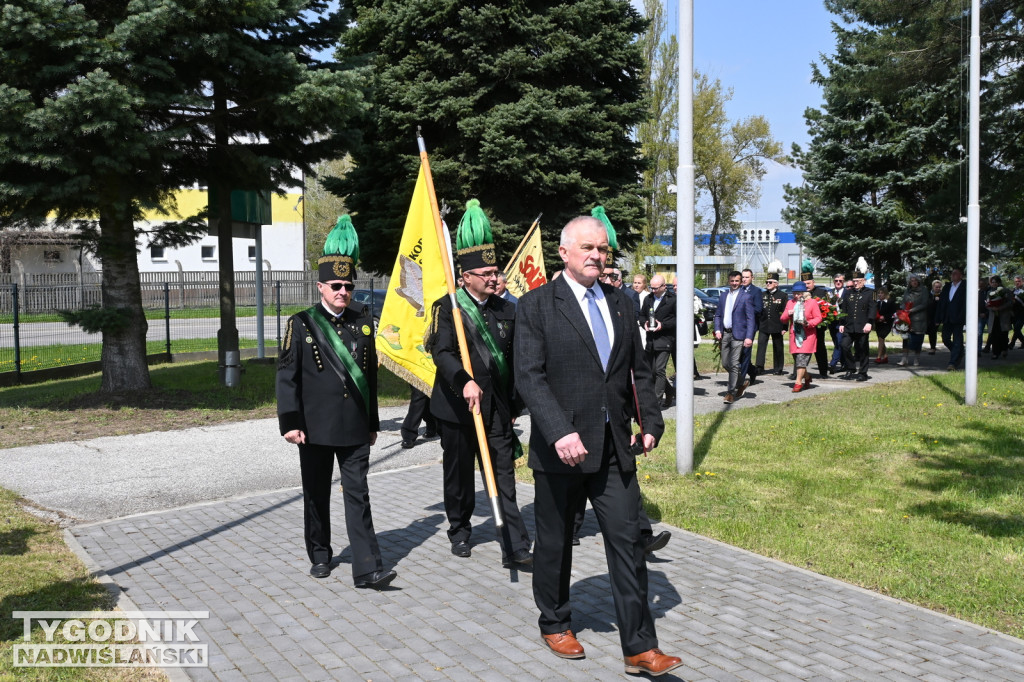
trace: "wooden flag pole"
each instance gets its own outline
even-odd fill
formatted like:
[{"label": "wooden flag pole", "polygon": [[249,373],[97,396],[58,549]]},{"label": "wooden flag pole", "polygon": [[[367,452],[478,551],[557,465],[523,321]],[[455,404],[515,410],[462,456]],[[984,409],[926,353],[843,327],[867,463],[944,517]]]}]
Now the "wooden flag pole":
[{"label": "wooden flag pole", "polygon": [[[457,301],[453,267],[449,255],[449,250],[442,223],[435,193],[424,139],[418,129],[417,140],[421,161],[424,171],[435,229],[440,249],[448,292],[452,303],[454,324],[464,370],[472,377],[471,357],[467,345],[460,307]],[[478,442],[485,481],[493,512],[496,526],[500,528],[504,524],[499,502],[495,478],[482,417],[478,409],[472,414]]]}]

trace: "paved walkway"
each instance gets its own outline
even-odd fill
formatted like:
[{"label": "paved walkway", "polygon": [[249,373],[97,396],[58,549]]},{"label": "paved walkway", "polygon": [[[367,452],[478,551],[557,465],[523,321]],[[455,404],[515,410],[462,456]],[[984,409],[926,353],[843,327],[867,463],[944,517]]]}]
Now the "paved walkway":
[{"label": "paved walkway", "polygon": [[[401,407],[384,413],[387,430],[374,450],[371,498],[385,564],[400,574],[389,590],[379,593],[352,588],[347,548],[327,580],[310,579],[301,536],[302,510],[295,451],[277,437],[272,419],[184,431],[6,450],[0,460],[0,483],[78,523],[66,530],[67,541],[91,567],[119,587],[125,610],[208,610],[211,617],[196,630],[210,649],[210,668],[187,671],[195,680],[439,680],[622,679],[624,675],[602,545],[591,513],[574,560],[574,627],[587,650],[587,659],[569,662],[550,655],[539,641],[529,573],[502,569],[492,520],[478,515],[472,558],[459,560],[447,551],[437,440],[404,452],[397,445]],[[713,680],[1024,680],[1024,642],[670,527],[673,534],[673,541],[650,562],[650,595],[662,648],[683,658],[685,666],[662,679]],[[792,394],[784,377],[770,377],[731,408],[721,405],[723,374],[697,384],[696,411],[707,412],[804,397],[865,385],[829,380],[808,393]],[[532,486],[520,485],[517,493],[529,528],[533,528]],[[907,377],[908,371],[884,366],[873,371],[873,383]],[[340,504],[335,501],[335,548],[347,547]],[[82,456],[105,476],[82,481]],[[944,367],[945,355],[927,356],[923,373]],[[486,513],[490,505],[478,495],[477,511]],[[187,679],[185,671],[170,670],[173,679]]]},{"label": "paved walkway", "polygon": [[[210,669],[188,671],[196,680],[478,680],[620,679],[624,676],[603,549],[591,514],[573,565],[574,628],[588,652],[585,660],[564,661],[548,653],[540,643],[529,574],[501,569],[492,520],[477,516],[472,558],[462,560],[450,555],[439,496],[441,471],[437,464],[374,475],[371,479],[374,518],[386,566],[400,573],[390,590],[379,593],[352,588],[347,549],[330,579],[310,579],[301,538],[301,491],[294,489],[74,527],[70,535],[140,610],[209,610],[210,618],[198,632],[210,648]],[[661,524],[673,532],[672,542],[650,564],[650,599],[662,648],[684,659],[676,680],[1024,680],[1024,642]],[[528,527],[533,527],[532,487],[520,484],[518,492]],[[344,525],[337,521],[335,547],[345,548]],[[477,510],[487,510],[487,502],[478,496]]]}]

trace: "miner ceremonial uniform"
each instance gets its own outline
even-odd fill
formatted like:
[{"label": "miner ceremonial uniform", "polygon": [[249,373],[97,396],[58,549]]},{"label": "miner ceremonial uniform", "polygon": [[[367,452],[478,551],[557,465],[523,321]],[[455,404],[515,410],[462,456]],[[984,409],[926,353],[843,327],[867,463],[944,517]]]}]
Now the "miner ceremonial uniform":
[{"label": "miner ceremonial uniform", "polygon": [[763,309],[757,339],[758,346],[756,360],[757,373],[762,375],[765,371],[767,344],[771,341],[773,353],[773,373],[777,375],[784,374],[785,348],[782,335],[786,328],[780,319],[788,301],[785,294],[777,288],[771,290],[765,289],[762,294],[762,303]]},{"label": "miner ceremonial uniform", "polygon": [[340,469],[354,586],[381,589],[395,577],[395,571],[385,571],[372,522],[367,478],[371,445],[380,429],[377,402],[377,365],[371,310],[351,300],[352,280],[358,255],[358,242],[348,216],[343,216],[329,236],[324,255],[318,262],[320,303],[289,318],[277,369],[276,388],[280,433],[289,441],[298,445],[304,498],[304,529],[306,549],[312,565],[310,574],[320,579],[330,575],[334,553],[331,544],[330,498],[335,458]]},{"label": "miner ceremonial uniform", "polygon": [[872,292],[864,286],[864,272],[855,272],[852,277],[855,283],[854,288],[847,291],[840,304],[839,324],[843,326],[842,350],[848,373],[841,378],[848,379],[866,379],[868,375],[869,345],[871,325],[875,323],[877,305]]},{"label": "miner ceremonial uniform", "polygon": [[489,225],[477,200],[471,200],[460,224],[456,242],[460,267],[467,284],[456,293],[472,369],[472,377],[464,368],[455,329],[451,297],[443,296],[433,304],[431,323],[425,344],[437,368],[431,399],[431,412],[438,421],[443,453],[443,491],[452,553],[462,558],[470,556],[471,520],[475,506],[474,464],[480,463],[480,451],[473,418],[463,391],[472,380],[481,388],[480,408],[504,523],[500,530],[503,566],[509,567],[513,564],[527,565],[531,562],[530,539],[516,500],[514,460],[521,449],[511,423],[521,410],[514,399],[513,374],[513,346],[516,306],[493,293],[497,275],[495,250],[491,242]]}]

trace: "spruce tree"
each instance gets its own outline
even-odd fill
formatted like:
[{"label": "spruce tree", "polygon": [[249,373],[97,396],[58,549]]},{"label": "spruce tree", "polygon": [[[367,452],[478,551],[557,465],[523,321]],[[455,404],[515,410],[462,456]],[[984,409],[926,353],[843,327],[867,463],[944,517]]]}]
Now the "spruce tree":
[{"label": "spruce tree", "polygon": [[419,163],[415,137],[418,126],[422,126],[439,201],[447,202],[459,216],[469,198],[478,198],[489,215],[501,254],[510,255],[532,220],[542,212],[546,259],[553,259],[559,231],[568,220],[602,203],[627,244],[629,232],[640,229],[644,218],[638,183],[643,165],[631,132],[645,115],[642,55],[637,40],[647,23],[627,0],[578,0],[555,3],[539,0],[473,3],[445,0],[412,3],[399,0],[353,0],[355,27],[344,35],[342,53],[346,59],[364,59],[373,68],[369,83],[373,103],[363,145],[354,152],[355,169],[329,186],[358,214],[361,228],[373,236],[363,250],[363,262],[370,271],[385,272],[392,268]]},{"label": "spruce tree", "polygon": [[[281,190],[291,183],[295,167],[309,171],[311,162],[336,153],[353,136],[344,134],[346,122],[361,101],[349,72],[314,62],[309,52],[330,46],[345,23],[345,16],[327,11],[328,1],[258,0],[131,2],[78,3],[59,0],[27,0],[0,10],[0,219],[5,224],[43,223],[52,214],[58,226],[75,226],[103,264],[102,309],[72,315],[85,329],[103,331],[103,391],[138,390],[149,386],[145,341],[146,325],[140,298],[135,224],[146,208],[172,212],[174,191],[194,183],[218,185],[224,198],[231,189]],[[205,230],[204,214],[170,222],[152,235],[153,243],[168,245],[187,243]]]},{"label": "spruce tree", "polygon": [[[926,3],[884,2],[877,0],[829,0],[825,5],[841,17],[847,27],[836,26],[837,50],[815,69],[815,79],[824,89],[825,106],[805,113],[812,139],[808,149],[794,149],[794,158],[804,171],[804,184],[787,188],[788,207],[783,213],[810,251],[830,268],[846,269],[862,254],[883,280],[908,270],[962,265],[966,250],[966,229],[960,218],[966,215],[967,171],[967,110],[970,15],[963,3],[947,0]],[[988,0],[982,6],[982,245],[1020,245],[1020,203],[1017,199],[1024,147],[1020,142],[1022,96],[1020,62],[1021,2]]]}]

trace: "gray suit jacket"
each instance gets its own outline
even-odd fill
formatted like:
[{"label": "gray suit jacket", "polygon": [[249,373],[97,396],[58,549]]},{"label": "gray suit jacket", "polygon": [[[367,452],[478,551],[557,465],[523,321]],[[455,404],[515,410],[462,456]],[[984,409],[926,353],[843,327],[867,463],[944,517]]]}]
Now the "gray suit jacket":
[{"label": "gray suit jacket", "polygon": [[[628,455],[631,421],[636,416],[630,370],[634,371],[644,431],[660,439],[665,427],[654,393],[652,371],[643,349],[634,316],[633,303],[621,291],[605,284],[600,284],[607,300],[614,327],[614,339],[607,371],[603,371],[592,332],[568,284],[561,278],[523,295],[517,309],[515,345],[515,373],[517,390],[530,411],[532,426],[528,463],[532,469],[549,473],[581,474],[597,472],[604,449],[606,417],[619,460],[624,470],[635,470],[635,459]],[[582,464],[572,467],[561,462],[554,447],[555,441],[577,431],[588,453]]]}]

